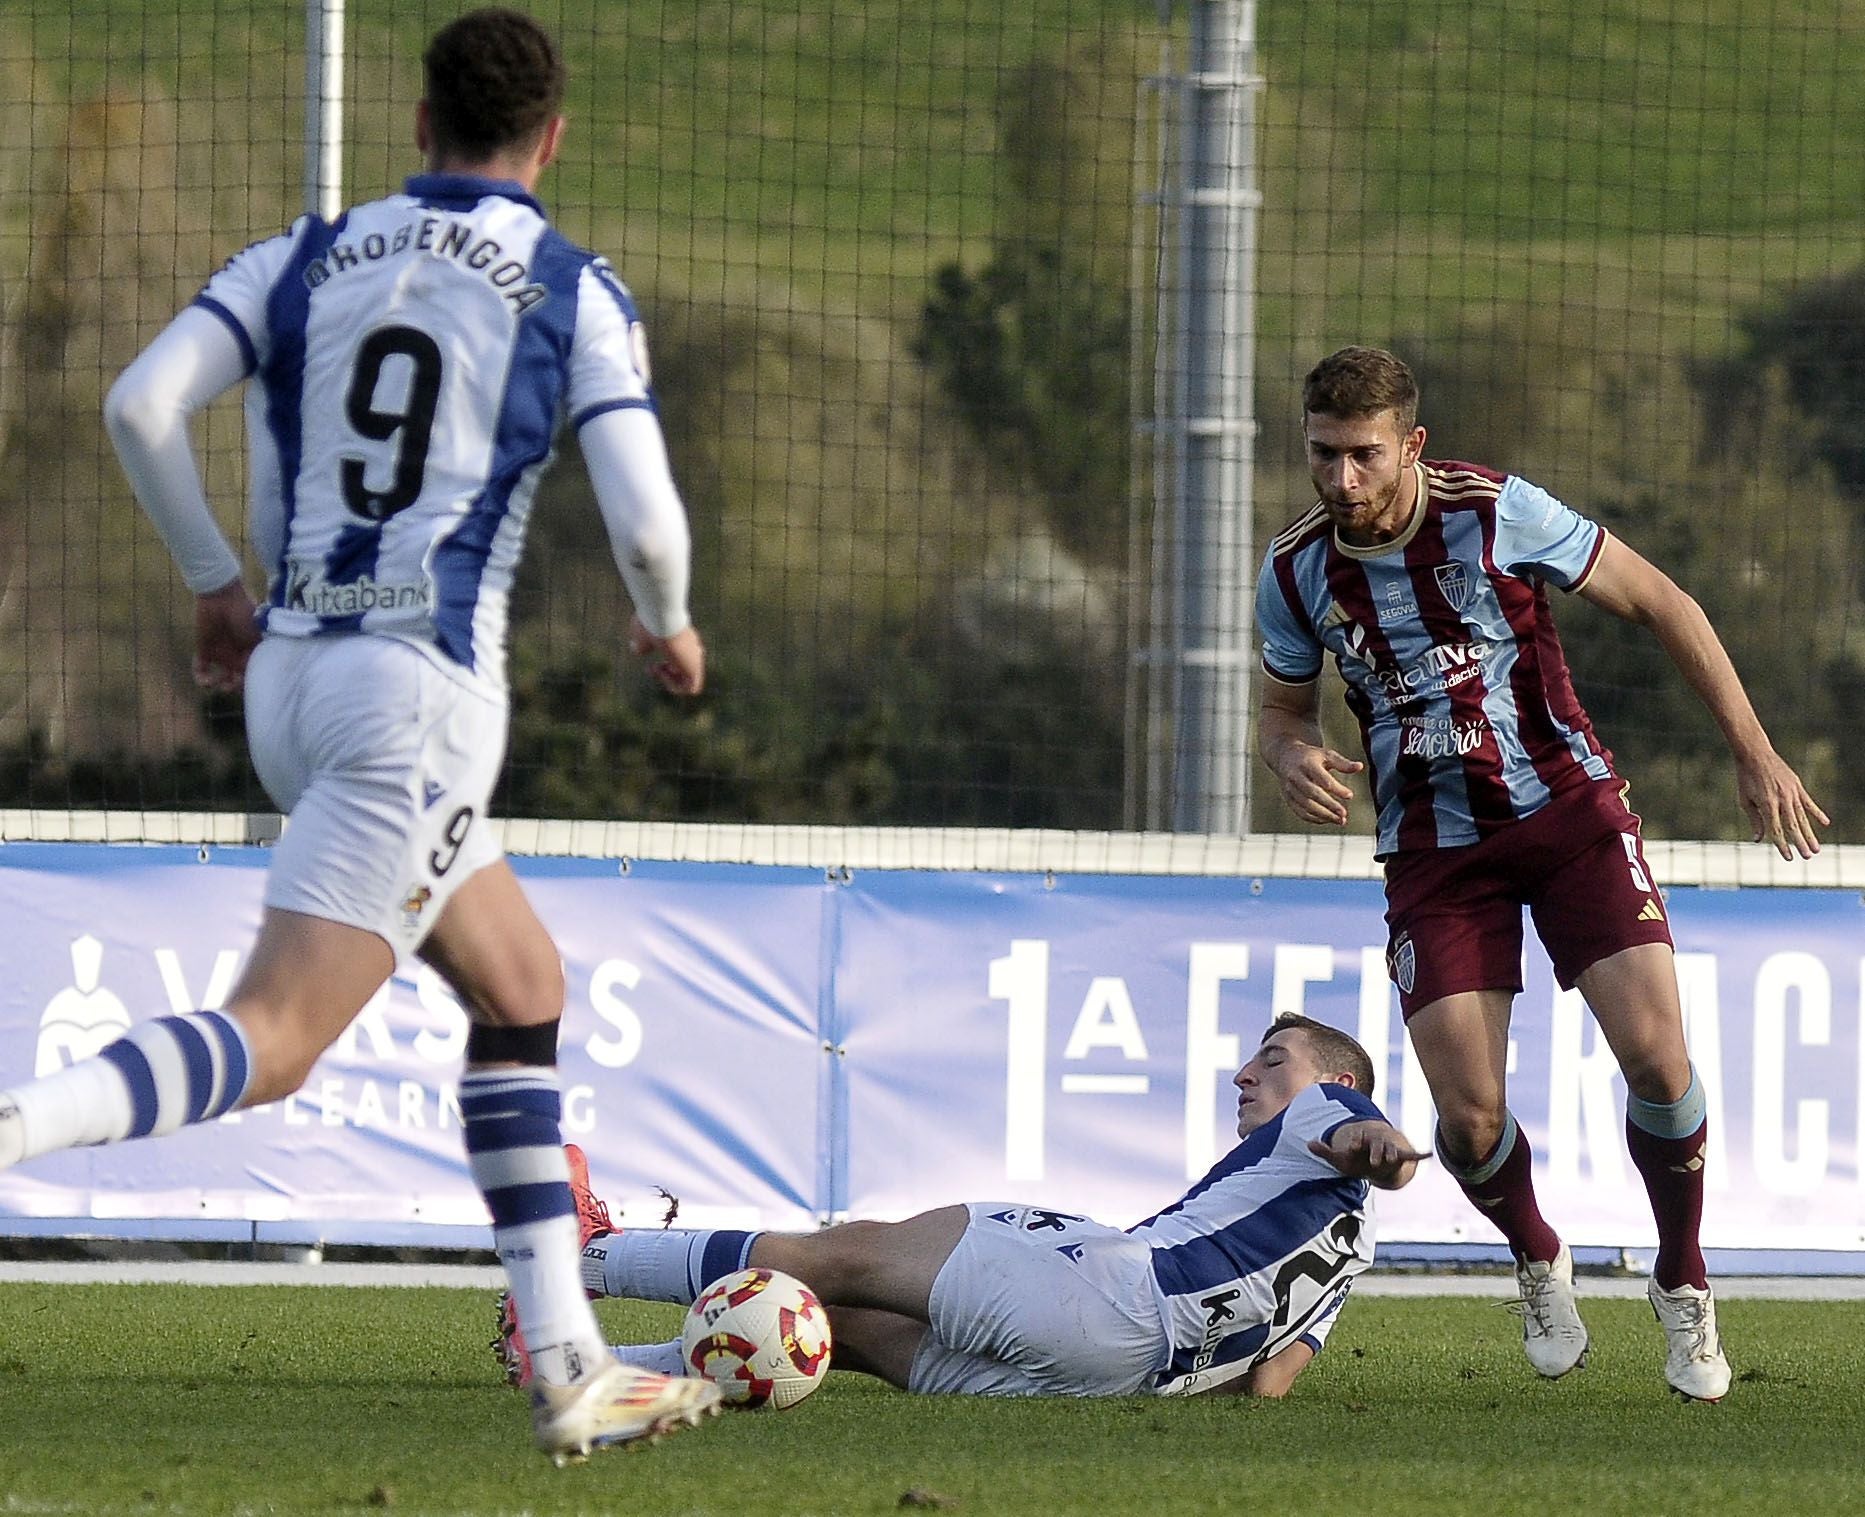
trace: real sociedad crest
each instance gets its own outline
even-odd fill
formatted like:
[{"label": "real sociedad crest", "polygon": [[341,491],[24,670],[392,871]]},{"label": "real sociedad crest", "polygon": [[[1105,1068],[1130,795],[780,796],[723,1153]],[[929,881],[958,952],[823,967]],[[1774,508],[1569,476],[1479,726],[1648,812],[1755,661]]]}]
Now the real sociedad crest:
[{"label": "real sociedad crest", "polygon": [[1464,609],[1470,590],[1469,578],[1464,565],[1460,563],[1448,563],[1434,567],[1433,574],[1440,592],[1452,609],[1460,612]]}]

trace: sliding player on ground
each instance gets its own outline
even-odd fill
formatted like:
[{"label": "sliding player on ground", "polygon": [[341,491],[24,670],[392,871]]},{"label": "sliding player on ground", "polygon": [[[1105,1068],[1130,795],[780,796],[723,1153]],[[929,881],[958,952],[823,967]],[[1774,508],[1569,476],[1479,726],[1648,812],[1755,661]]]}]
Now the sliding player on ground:
[{"label": "sliding player on ground", "polygon": [[[711,1282],[748,1266],[781,1271],[805,1282],[831,1310],[835,1367],[859,1370],[913,1392],[1014,1396],[1228,1393],[1281,1396],[1323,1345],[1356,1278],[1372,1262],[1375,1237],[1369,1186],[1395,1190],[1410,1181],[1420,1157],[1372,1104],[1372,1063],[1355,1039],[1318,1021],[1290,1016],[1271,1025],[1254,1055],[1237,1073],[1239,1143],[1185,1196],[1127,1231],[1074,1214],[1009,1202],[946,1206],[897,1223],[854,1222],[807,1234],[713,1230],[615,1230],[604,1207],[582,1186],[584,1284],[595,1294],[690,1304]],[[622,1359],[673,1374],[684,1372],[680,1342],[616,1347]],[[494,1347],[515,1383],[528,1377],[524,1340],[508,1323]]]}]

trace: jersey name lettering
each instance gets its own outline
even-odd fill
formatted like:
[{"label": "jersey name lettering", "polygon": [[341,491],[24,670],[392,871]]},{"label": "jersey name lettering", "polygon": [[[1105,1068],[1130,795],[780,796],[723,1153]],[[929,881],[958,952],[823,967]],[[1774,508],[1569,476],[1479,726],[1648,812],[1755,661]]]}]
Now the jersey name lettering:
[{"label": "jersey name lettering", "polygon": [[502,257],[503,249],[495,239],[479,235],[471,222],[430,215],[407,221],[389,232],[370,232],[358,242],[336,242],[323,256],[309,260],[302,275],[307,288],[315,289],[348,270],[415,251],[452,259],[480,273],[510,302],[518,315],[549,298],[545,286],[530,281],[528,267],[520,260]]}]

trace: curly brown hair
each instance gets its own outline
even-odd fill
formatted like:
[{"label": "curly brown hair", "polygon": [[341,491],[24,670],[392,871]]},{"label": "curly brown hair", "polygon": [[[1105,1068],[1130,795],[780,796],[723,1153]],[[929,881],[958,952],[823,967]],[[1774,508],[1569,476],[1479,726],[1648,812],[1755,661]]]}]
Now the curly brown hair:
[{"label": "curly brown hair", "polygon": [[1351,345],[1326,357],[1306,377],[1303,390],[1303,412],[1345,419],[1373,416],[1388,409],[1396,413],[1400,434],[1409,433],[1415,425],[1420,391],[1410,370],[1402,360],[1384,349]]},{"label": "curly brown hair", "polygon": [[435,34],[423,55],[425,87],[433,145],[439,156],[478,162],[533,145],[561,109],[565,84],[565,69],[551,36],[532,18],[507,8],[489,7],[465,13]]}]

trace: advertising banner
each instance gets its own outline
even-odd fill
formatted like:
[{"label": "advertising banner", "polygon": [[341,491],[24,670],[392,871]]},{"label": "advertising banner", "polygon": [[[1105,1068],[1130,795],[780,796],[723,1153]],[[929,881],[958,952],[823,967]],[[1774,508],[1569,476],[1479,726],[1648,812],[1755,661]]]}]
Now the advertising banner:
[{"label": "advertising banner", "polygon": [[[519,858],[513,862],[564,956],[568,991],[561,1043],[566,1135],[589,1151],[596,1185],[637,1226],[663,1221],[796,1228],[846,1216],[894,1217],[962,1199],[1022,1200],[1130,1223],[1171,1203],[1234,1141],[1234,1074],[1276,1014],[1297,1010],[1352,1031],[1375,1057],[1378,1102],[1422,1147],[1436,1120],[1385,974],[1382,894],[1372,881],[871,872]],[[439,978],[424,969],[390,983],[292,1098],[160,1140],[47,1156],[0,1174],[0,1230],[76,1230],[336,1241],[484,1243],[486,1217],[465,1171],[455,1094],[466,1021]],[[1670,891],[1688,1036],[1711,1112],[1705,1243],[1712,1248],[1865,1251],[1861,898],[1843,890]],[[135,1020],[225,1001],[259,919],[264,850],[11,844],[0,847],[0,918],[11,930],[0,996],[0,1084],[91,1053]],[[1622,1137],[1624,1089],[1610,1051],[1577,995],[1559,992],[1531,934],[1509,1049],[1511,1106],[1534,1146],[1543,1209],[1574,1245],[1645,1249],[1655,1234]],[[1380,1199],[1385,1242],[1492,1244],[1496,1235],[1434,1164],[1403,1192]]]}]

